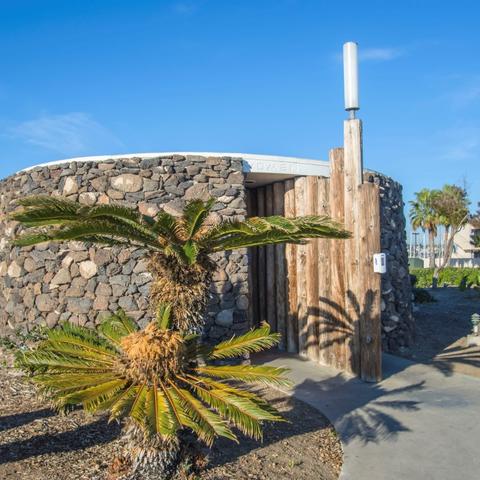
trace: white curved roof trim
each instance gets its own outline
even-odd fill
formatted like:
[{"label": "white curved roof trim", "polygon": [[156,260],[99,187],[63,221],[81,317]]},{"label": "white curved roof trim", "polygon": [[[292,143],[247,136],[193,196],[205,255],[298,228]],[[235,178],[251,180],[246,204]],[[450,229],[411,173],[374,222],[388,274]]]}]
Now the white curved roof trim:
[{"label": "white curved roof trim", "polygon": [[178,155],[190,155],[210,157],[218,157],[225,156],[237,158],[242,158],[244,161],[244,171],[247,173],[265,173],[295,175],[306,175],[329,176],[329,166],[328,162],[310,159],[272,155],[263,155],[239,153],[209,152],[155,152],[153,153],[140,153],[113,155],[78,157],[59,160],[36,165],[24,169],[21,171],[28,171],[38,167],[51,166],[65,163],[76,162],[101,162],[114,159],[131,158],[135,157],[140,158],[154,158],[163,156]]}]

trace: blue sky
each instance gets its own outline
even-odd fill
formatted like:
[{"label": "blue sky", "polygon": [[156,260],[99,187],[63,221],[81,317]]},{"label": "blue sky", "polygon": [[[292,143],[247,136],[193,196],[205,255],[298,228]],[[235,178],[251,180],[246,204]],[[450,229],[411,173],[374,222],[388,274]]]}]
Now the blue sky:
[{"label": "blue sky", "polygon": [[477,1],[383,1],[247,0],[135,1],[109,0],[94,1],[0,0],[0,178],[35,163],[75,156],[154,151],[222,151],[288,155],[326,159],[330,148],[341,144],[344,118],[341,49],[346,40],[358,41],[361,51],[361,117],[364,122],[364,150],[366,166],[393,176],[403,184],[407,202],[420,187],[439,187],[447,182],[467,185],[473,204],[480,200],[480,57],[478,53],[480,5]]}]

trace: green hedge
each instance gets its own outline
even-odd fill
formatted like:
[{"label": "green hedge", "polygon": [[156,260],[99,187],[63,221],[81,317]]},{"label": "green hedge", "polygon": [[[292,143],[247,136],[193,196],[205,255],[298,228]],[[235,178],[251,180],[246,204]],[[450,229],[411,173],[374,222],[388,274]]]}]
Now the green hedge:
[{"label": "green hedge", "polygon": [[[465,287],[478,286],[480,285],[480,268],[467,268],[447,267],[440,272],[438,286],[448,285],[449,286]],[[433,268],[410,268],[410,274],[415,275],[417,279],[417,281],[415,286],[419,288],[428,288],[432,286],[433,272]]]}]

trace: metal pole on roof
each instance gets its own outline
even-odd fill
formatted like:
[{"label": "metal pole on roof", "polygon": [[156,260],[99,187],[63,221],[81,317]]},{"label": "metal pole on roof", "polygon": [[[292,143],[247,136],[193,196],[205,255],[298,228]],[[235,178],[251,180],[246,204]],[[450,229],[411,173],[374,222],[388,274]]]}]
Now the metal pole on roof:
[{"label": "metal pole on roof", "polygon": [[352,166],[354,171],[355,182],[358,186],[363,183],[363,162],[362,139],[362,124],[361,120],[356,118],[356,113],[359,108],[359,84],[358,61],[358,45],[354,42],[348,42],[343,45],[344,88],[344,100],[345,110],[349,113],[349,118],[344,123],[344,138],[345,158],[346,162],[352,162]]}]

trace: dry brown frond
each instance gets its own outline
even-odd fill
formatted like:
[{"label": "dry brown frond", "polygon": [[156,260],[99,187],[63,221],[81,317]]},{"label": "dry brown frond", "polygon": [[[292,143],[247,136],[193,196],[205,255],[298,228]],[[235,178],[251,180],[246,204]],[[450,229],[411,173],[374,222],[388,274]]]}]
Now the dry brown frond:
[{"label": "dry brown frond", "polygon": [[182,370],[185,351],[183,339],[180,333],[170,330],[162,330],[155,322],[151,322],[144,330],[129,334],[121,340],[121,346],[124,354],[121,360],[121,369],[127,378],[143,381],[150,385],[156,380],[165,380],[171,378]]}]

